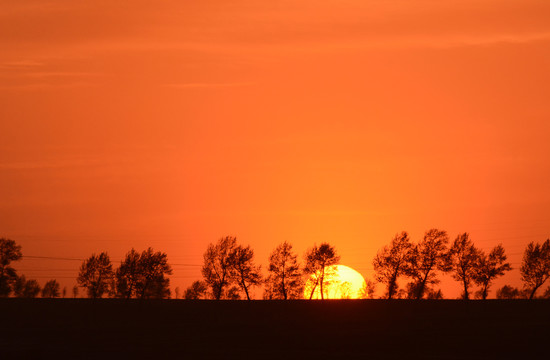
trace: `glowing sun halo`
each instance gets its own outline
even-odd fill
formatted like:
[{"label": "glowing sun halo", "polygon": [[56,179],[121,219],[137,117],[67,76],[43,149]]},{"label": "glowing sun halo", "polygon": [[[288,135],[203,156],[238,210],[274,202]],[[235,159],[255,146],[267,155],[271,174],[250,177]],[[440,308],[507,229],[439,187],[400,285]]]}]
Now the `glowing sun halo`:
[{"label": "glowing sun halo", "polygon": [[[364,288],[366,283],[362,275],[355,270],[347,266],[341,265],[333,265],[325,268],[325,280],[323,284],[324,290],[323,289],[325,299],[358,299],[364,297]],[[304,298],[309,299],[313,288],[315,288],[312,299],[321,299],[320,286],[316,285],[316,277],[319,274],[313,274],[307,281],[304,290]]]}]

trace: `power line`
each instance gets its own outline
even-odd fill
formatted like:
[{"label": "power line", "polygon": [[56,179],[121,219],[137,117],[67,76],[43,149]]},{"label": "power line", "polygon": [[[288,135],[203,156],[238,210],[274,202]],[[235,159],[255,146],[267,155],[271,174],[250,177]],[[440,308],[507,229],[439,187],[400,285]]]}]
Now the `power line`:
[{"label": "power line", "polygon": [[36,259],[58,260],[79,261],[84,261],[83,259],[75,258],[57,257],[38,256],[34,256],[24,255],[23,258]]},{"label": "power line", "polygon": [[[76,261],[85,261],[85,259],[77,258],[59,257],[39,256],[34,256],[24,255],[23,258],[33,259],[54,260]],[[187,266],[198,267],[203,266],[199,264],[181,263],[172,263],[169,265],[176,266]],[[111,260],[114,262],[122,261],[122,259],[120,260]]]}]

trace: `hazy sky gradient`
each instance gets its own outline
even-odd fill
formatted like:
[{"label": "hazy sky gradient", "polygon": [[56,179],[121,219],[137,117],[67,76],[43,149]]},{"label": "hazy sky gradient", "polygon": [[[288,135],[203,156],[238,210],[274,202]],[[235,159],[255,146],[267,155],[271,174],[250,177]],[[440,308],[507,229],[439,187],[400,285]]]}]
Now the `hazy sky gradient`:
[{"label": "hazy sky gradient", "polygon": [[[133,1],[131,8],[108,1],[5,1],[0,4],[0,233],[22,244],[24,255],[83,258],[106,249],[117,261],[132,247],[141,250],[147,246],[167,252],[173,264],[201,264],[206,245],[227,234],[255,248],[257,261],[265,265],[270,251],[287,239],[300,254],[315,243],[330,241],[342,254],[342,262],[372,279],[372,257],[398,231],[407,230],[416,242],[432,226],[448,230],[453,240],[459,232],[469,232],[477,245],[486,250],[502,242],[515,269],[496,284],[519,284],[519,265],[526,243],[550,237],[550,105],[550,2],[544,0],[352,1]],[[73,286],[79,262],[26,259],[16,267],[28,277],[60,278],[68,286]],[[177,265],[171,285],[182,288],[200,277],[200,268]],[[458,297],[459,286],[449,279],[442,284],[445,296]]]}]

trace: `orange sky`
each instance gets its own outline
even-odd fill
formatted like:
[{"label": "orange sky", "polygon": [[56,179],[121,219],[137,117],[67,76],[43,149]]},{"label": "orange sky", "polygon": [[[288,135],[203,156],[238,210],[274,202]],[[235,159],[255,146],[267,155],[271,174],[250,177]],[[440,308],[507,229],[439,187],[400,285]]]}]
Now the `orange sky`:
[{"label": "orange sky", "polygon": [[[372,279],[372,257],[397,231],[408,230],[415,242],[431,227],[446,229],[452,237],[467,230],[480,248],[487,249],[502,242],[515,269],[496,284],[520,284],[518,268],[524,248],[529,241],[542,241],[550,236],[550,103],[550,4],[547,0],[485,1],[452,0],[242,1],[132,1],[132,9],[109,1],[32,1],[4,0],[0,7],[0,235],[20,242],[25,255],[83,258],[105,249],[117,261],[132,247],[140,250],[148,246],[167,252],[173,264],[200,264],[207,244],[229,234],[255,249],[258,262],[266,265],[269,252],[285,239],[291,242],[300,254],[315,243],[329,241],[337,247],[344,263]],[[44,282],[53,277],[72,287],[79,261],[25,260],[16,265],[20,272]],[[172,285],[182,288],[200,277],[200,267],[176,265]],[[447,298],[459,296],[459,285],[448,279],[441,285]]]}]

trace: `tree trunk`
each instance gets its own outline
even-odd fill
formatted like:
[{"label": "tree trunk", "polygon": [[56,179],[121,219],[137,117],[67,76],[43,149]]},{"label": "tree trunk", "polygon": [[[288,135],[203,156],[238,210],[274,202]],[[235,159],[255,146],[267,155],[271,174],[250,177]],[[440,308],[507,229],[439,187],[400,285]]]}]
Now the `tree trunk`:
[{"label": "tree trunk", "polygon": [[418,300],[422,299],[424,293],[427,280],[429,272],[424,276],[424,277],[420,284],[418,291],[417,289],[417,294],[416,299]]},{"label": "tree trunk", "polygon": [[245,292],[247,299],[248,300],[250,300],[250,298],[248,290],[244,279],[242,275],[241,276],[241,284]]},{"label": "tree trunk", "polygon": [[531,300],[533,299],[536,292],[539,287],[540,286],[535,286],[531,292],[529,298]]},{"label": "tree trunk", "polygon": [[396,273],[394,273],[388,284],[388,299],[392,299],[394,293],[397,285],[397,280],[398,274]]},{"label": "tree trunk", "polygon": [[465,300],[469,300],[469,295],[467,282],[465,281],[463,281],[464,291],[464,297],[463,299]]},{"label": "tree trunk", "polygon": [[285,271],[284,266],[283,264],[282,281],[282,286],[283,296],[284,300],[287,300],[287,297],[285,285]]},{"label": "tree trunk", "polygon": [[482,292],[482,299],[485,300],[486,300],[488,293],[488,284],[485,284]]},{"label": "tree trunk", "polygon": [[395,282],[390,282],[388,286],[388,299],[392,299],[393,294],[394,292]]},{"label": "tree trunk", "polygon": [[323,286],[324,280],[324,267],[323,265],[320,281],[320,285],[321,299],[324,300]]},{"label": "tree trunk", "polygon": [[318,281],[317,281],[314,286],[310,294],[309,300],[311,300],[313,296],[315,290],[318,284]]}]

